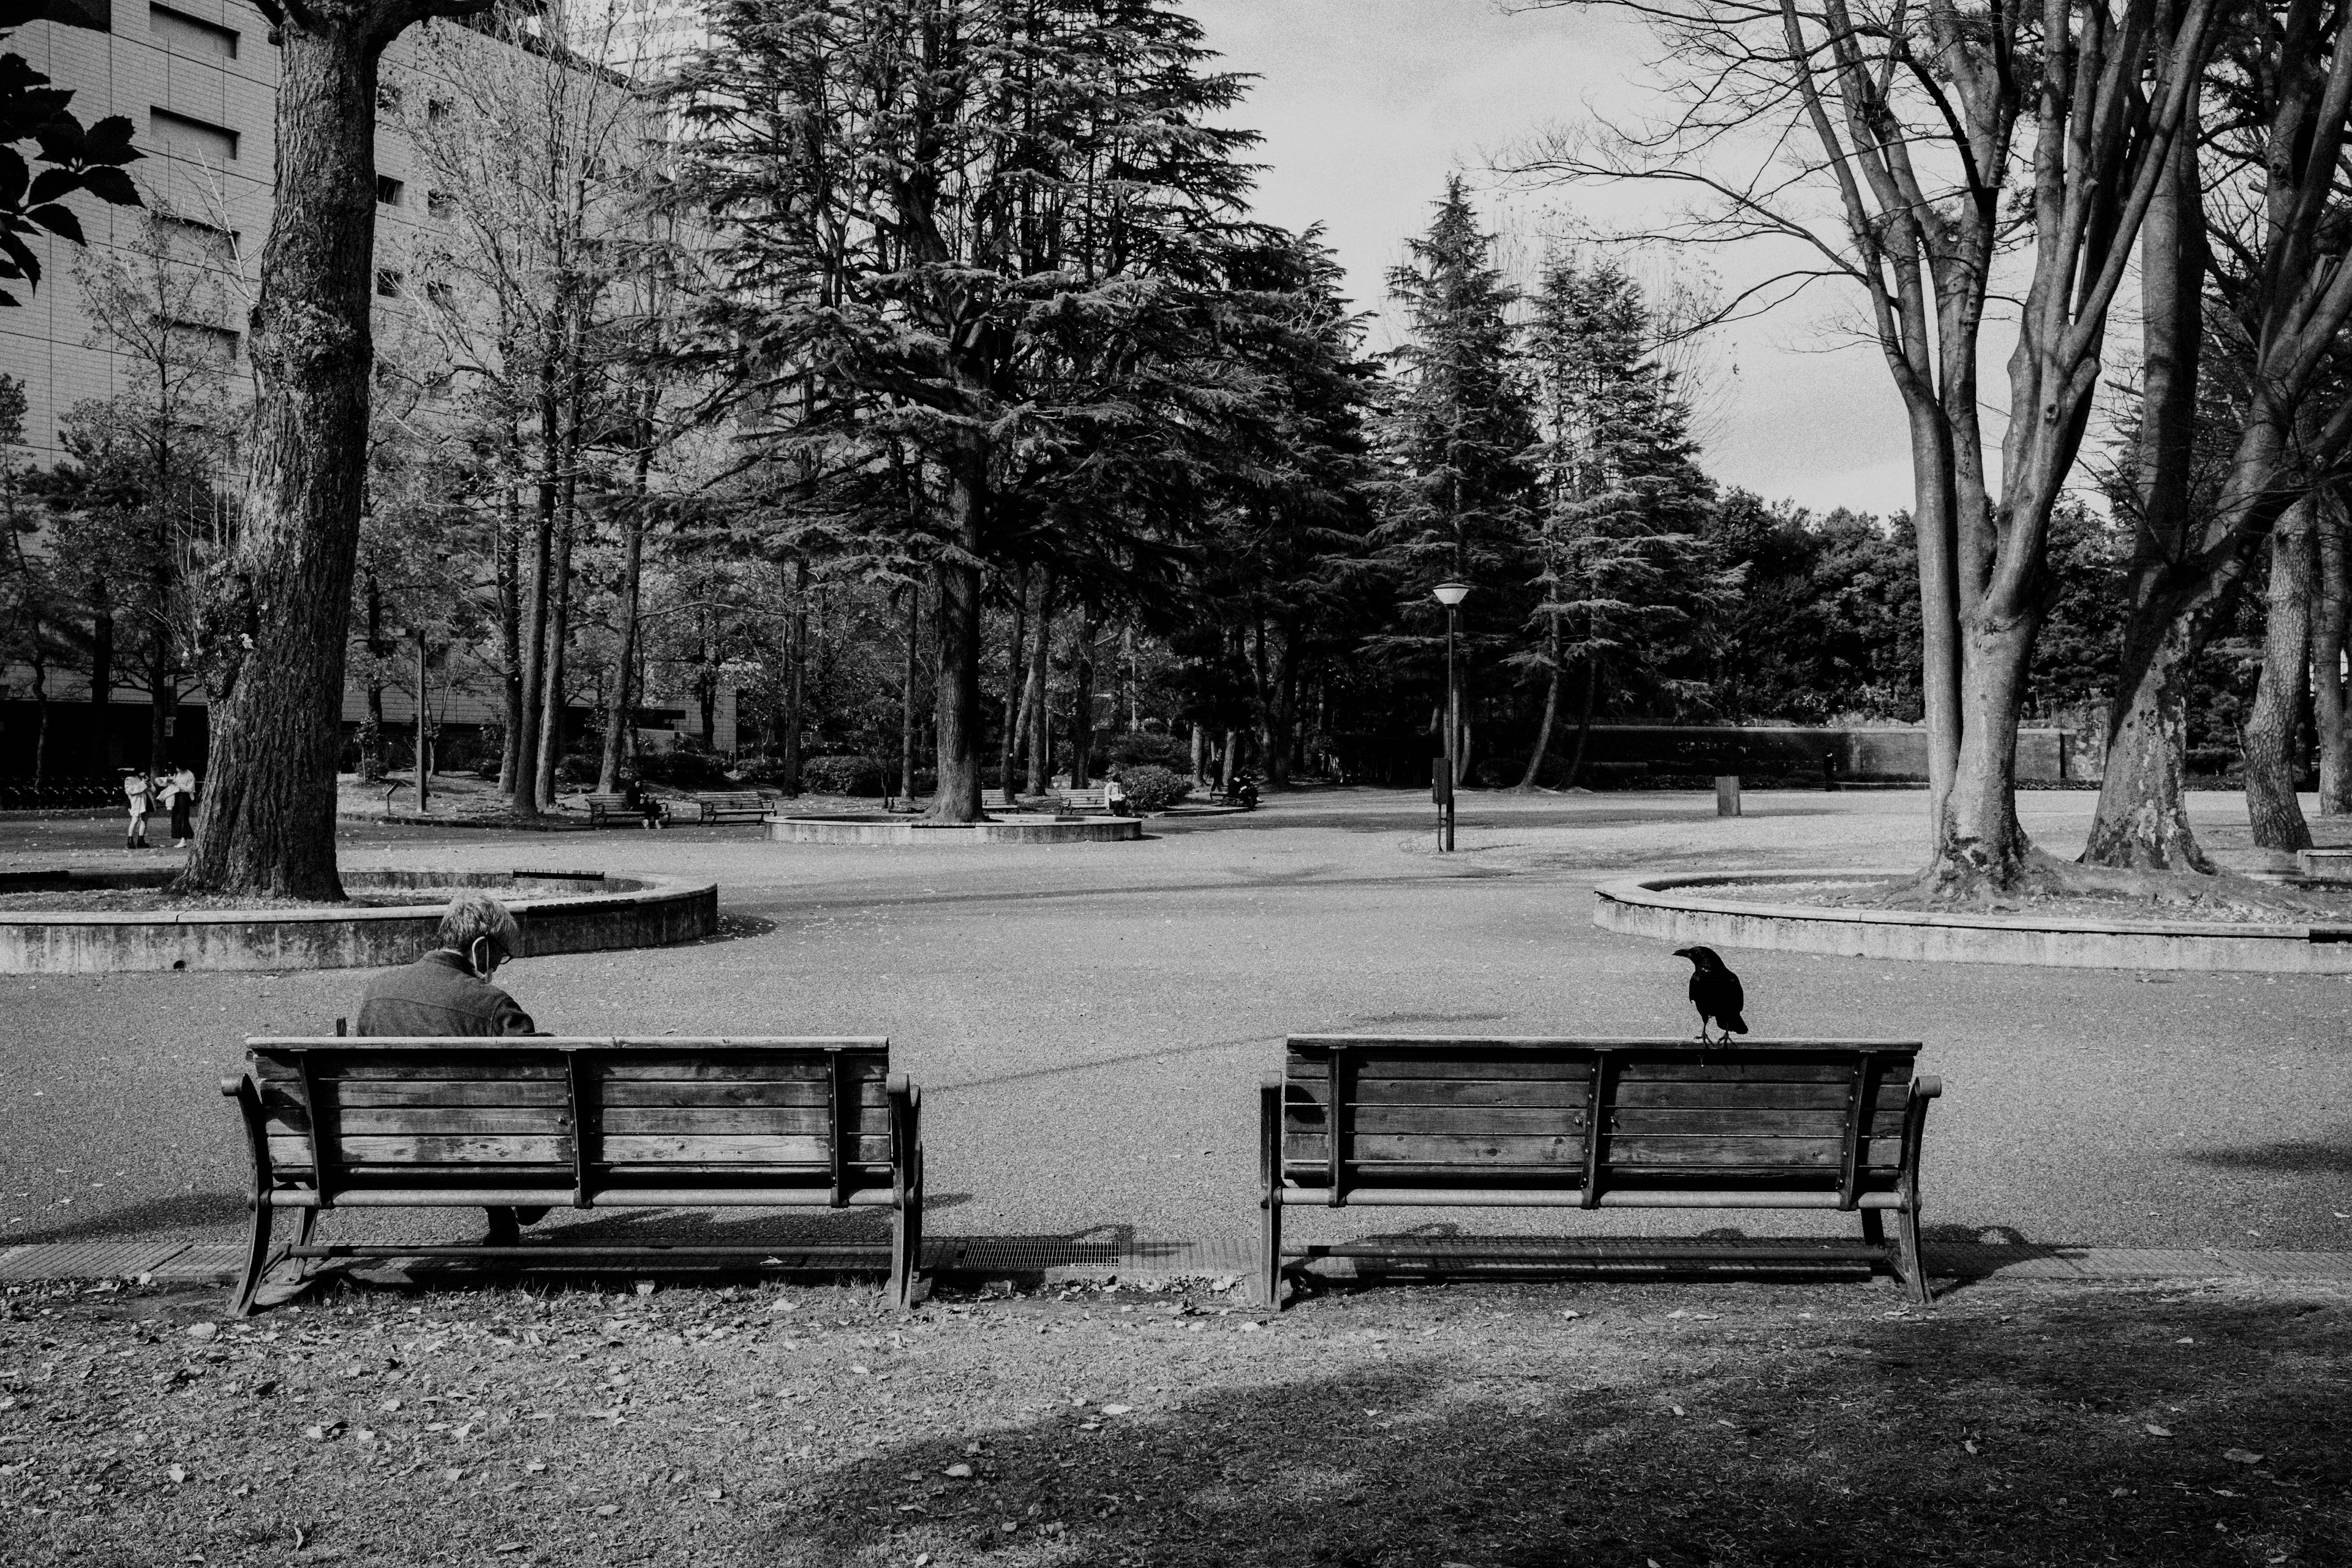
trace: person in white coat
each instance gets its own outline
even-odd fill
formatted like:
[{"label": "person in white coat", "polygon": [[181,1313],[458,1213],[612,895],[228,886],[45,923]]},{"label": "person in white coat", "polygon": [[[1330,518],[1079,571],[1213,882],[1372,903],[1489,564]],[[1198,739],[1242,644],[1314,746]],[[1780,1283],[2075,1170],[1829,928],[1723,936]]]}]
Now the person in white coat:
[{"label": "person in white coat", "polygon": [[125,770],[121,784],[129,812],[126,847],[132,848],[147,847],[146,823],[151,807],[152,781],[142,772]]}]

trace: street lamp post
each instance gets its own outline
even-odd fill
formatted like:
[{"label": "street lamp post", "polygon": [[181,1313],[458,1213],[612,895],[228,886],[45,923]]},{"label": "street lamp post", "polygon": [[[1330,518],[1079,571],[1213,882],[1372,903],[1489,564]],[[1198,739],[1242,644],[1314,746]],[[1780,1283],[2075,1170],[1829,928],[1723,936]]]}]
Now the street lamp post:
[{"label": "street lamp post", "polygon": [[1444,749],[1444,786],[1442,804],[1441,850],[1451,853],[1454,848],[1454,794],[1460,781],[1458,753],[1460,731],[1458,682],[1455,658],[1456,609],[1470,590],[1469,584],[1449,580],[1435,586],[1433,593],[1447,610],[1445,739]]}]

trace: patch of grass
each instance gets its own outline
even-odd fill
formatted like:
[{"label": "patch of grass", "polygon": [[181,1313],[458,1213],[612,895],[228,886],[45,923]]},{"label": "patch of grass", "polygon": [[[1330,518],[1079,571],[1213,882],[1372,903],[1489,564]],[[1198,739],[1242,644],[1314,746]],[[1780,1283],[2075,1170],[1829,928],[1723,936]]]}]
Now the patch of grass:
[{"label": "patch of grass", "polygon": [[151,1562],[618,1563],[1135,1565],[1534,1568],[1538,1564],[2332,1564],[2351,1561],[2347,1295],[2336,1288],[2233,1287],[2177,1291],[1977,1286],[1930,1310],[1906,1310],[1883,1288],[1712,1284],[1417,1288],[1316,1297],[1275,1318],[1204,1290],[1183,1300],[1086,1290],[931,1302],[910,1315],[882,1310],[868,1289],[665,1288],[649,1296],[574,1289],[342,1290],[244,1324],[215,1324],[217,1293],[18,1289],[0,1324],[0,1558],[13,1563]]}]

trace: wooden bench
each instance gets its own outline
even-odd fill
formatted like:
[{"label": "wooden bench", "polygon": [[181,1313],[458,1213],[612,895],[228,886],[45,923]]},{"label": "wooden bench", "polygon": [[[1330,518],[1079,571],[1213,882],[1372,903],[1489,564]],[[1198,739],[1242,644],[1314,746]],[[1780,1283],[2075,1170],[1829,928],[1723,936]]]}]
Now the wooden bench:
[{"label": "wooden bench", "polygon": [[1056,792],[1057,809],[1068,812],[1080,812],[1091,815],[1102,815],[1108,813],[1109,806],[1108,790],[1103,788],[1065,791]]},{"label": "wooden bench", "polygon": [[[1919,1043],[1886,1041],[1756,1041],[1704,1048],[1693,1041],[1302,1036],[1288,1039],[1286,1073],[1264,1081],[1261,1103],[1262,1237],[1258,1285],[1268,1306],[1280,1301],[1282,1209],[1293,1205],[1525,1206],[1833,1209],[1860,1215],[1864,1246],[1836,1255],[1889,1266],[1918,1301],[1929,1298],[1918,1240],[1920,1147],[1927,1102],[1942,1092],[1938,1079],[1912,1077]],[[1825,1256],[1821,1247],[1710,1242],[1675,1257],[1711,1262],[1786,1262]]]},{"label": "wooden bench", "polygon": [[588,813],[592,827],[604,826],[608,820],[624,821],[632,826],[652,826],[638,808],[631,805],[626,795],[622,794],[598,794],[591,793],[581,797]]},{"label": "wooden bench", "polygon": [[764,820],[772,809],[767,800],[759,791],[739,792],[699,792],[692,797],[700,809],[700,820],[707,823]]},{"label": "wooden bench", "polygon": [[[865,1252],[870,1248],[797,1244],[728,1247],[524,1244],[502,1211],[509,1208],[889,1207],[894,1218],[889,1290],[901,1307],[911,1303],[921,1235],[920,1090],[890,1070],[885,1038],[249,1038],[247,1071],[221,1084],[242,1111],[253,1171],[249,1252],[231,1300],[234,1314],[248,1315],[264,1276],[282,1260],[362,1257],[489,1258],[551,1262],[648,1254],[764,1258],[779,1253]],[[494,1211],[489,1243],[457,1246],[312,1244],[314,1222],[326,1210],[478,1206]],[[274,1247],[274,1221],[280,1209],[299,1215],[294,1245]]]}]

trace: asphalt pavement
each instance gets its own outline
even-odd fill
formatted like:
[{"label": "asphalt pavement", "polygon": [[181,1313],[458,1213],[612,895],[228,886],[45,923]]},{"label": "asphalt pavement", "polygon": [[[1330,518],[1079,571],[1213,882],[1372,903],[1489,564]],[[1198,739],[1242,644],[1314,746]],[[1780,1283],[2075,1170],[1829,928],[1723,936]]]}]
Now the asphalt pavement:
[{"label": "asphalt pavement", "polygon": [[[1682,994],[1687,967],[1661,943],[1594,928],[1592,884],[1648,868],[1905,866],[1920,858],[1925,795],[1909,792],[1749,794],[1746,817],[1721,821],[1699,795],[1465,795],[1459,854],[1433,853],[1431,808],[1417,795],[1348,789],[1276,797],[1251,816],[1156,819],[1140,844],[890,847],[776,845],[748,826],[549,836],[346,824],[344,864],[657,871],[718,880],[727,933],[684,948],[528,959],[499,976],[545,1029],[561,1033],[888,1034],[896,1065],[925,1086],[932,1232],[971,1236],[1212,1240],[1254,1228],[1255,1087],[1291,1031],[1684,1035],[1696,1027]],[[2031,969],[1731,952],[1758,1035],[1917,1037],[1947,1091],[1929,1117],[1925,1182],[1930,1236],[2064,1245],[2352,1250],[2352,1069],[2346,978]],[[238,1069],[246,1035],[320,1032],[354,1007],[367,972],[0,978],[0,1246],[165,1234],[227,1237],[242,1224],[245,1155],[217,1079]],[[1402,1223],[1496,1234],[1559,1230],[1689,1234],[1733,1217],[1755,1232],[1822,1233],[1833,1216],[1428,1210]],[[0,821],[0,867],[125,862],[112,821]],[[2059,792],[2025,796],[2021,814],[2039,842],[2065,854],[2079,847],[2093,797]],[[1395,1227],[1397,1211],[1293,1212],[1293,1239],[1334,1240]],[[2200,827],[2220,845],[2244,842],[2240,801],[2199,796]],[[599,1226],[685,1231],[741,1221],[680,1215]],[[415,1226],[410,1215],[340,1223]]]}]

